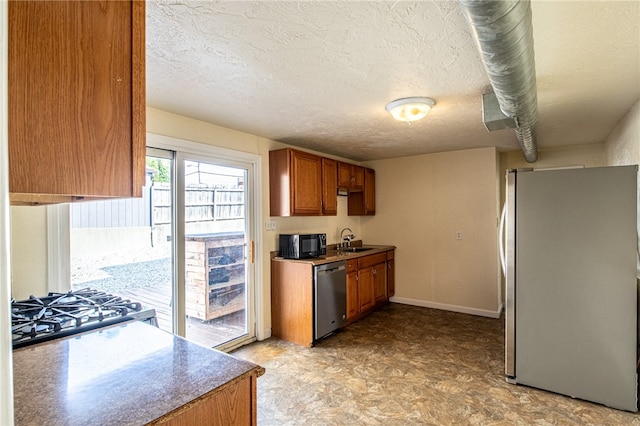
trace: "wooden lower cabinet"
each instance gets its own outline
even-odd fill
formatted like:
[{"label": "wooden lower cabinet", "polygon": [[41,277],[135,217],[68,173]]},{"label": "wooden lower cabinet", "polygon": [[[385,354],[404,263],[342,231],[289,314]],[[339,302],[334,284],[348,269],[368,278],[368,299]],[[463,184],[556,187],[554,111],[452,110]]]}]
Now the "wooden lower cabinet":
[{"label": "wooden lower cabinet", "polygon": [[313,345],[313,263],[280,260],[271,260],[271,296],[272,336],[309,347]]},{"label": "wooden lower cabinet", "polygon": [[387,297],[390,298],[395,295],[395,267],[394,250],[387,251]]},{"label": "wooden lower cabinet", "polygon": [[387,295],[387,261],[385,261],[373,266],[373,278],[374,298],[376,304],[385,304],[388,298]]},{"label": "wooden lower cabinet", "polygon": [[374,290],[374,286],[373,267],[367,267],[363,269],[359,269],[357,274],[358,278],[358,296],[360,313],[372,309],[375,303]]},{"label": "wooden lower cabinet", "polygon": [[358,315],[360,311],[360,307],[358,285],[358,280],[357,263],[356,259],[347,260],[346,294],[346,301],[347,311],[346,316],[348,322]]},{"label": "wooden lower cabinet", "polygon": [[237,381],[229,383],[214,391],[184,405],[151,423],[148,425],[189,426],[224,426],[229,425],[248,426],[257,425],[257,407],[256,388],[258,374],[254,373]]},{"label": "wooden lower cabinet", "polygon": [[362,313],[373,308],[376,304],[380,304],[386,302],[386,275],[386,261],[387,257],[386,252],[383,252],[358,258],[358,285],[360,305],[360,312]]},{"label": "wooden lower cabinet", "polygon": [[[271,262],[271,298],[272,336],[305,346],[313,346],[313,263],[273,258]],[[394,267],[394,250],[388,250],[369,255],[348,258],[346,280],[346,314],[347,324],[357,320],[369,312],[387,302],[389,297],[395,293]]]}]

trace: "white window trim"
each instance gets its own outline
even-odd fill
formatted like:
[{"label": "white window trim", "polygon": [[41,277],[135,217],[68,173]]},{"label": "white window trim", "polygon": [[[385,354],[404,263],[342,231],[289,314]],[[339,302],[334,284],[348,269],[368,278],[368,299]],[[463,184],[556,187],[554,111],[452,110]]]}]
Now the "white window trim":
[{"label": "white window trim", "polygon": [[47,288],[49,292],[67,293],[71,288],[70,257],[70,208],[68,204],[47,205],[46,217],[47,225]]},{"label": "white window trim", "polygon": [[14,425],[13,389],[12,347],[8,344],[10,332],[10,297],[11,293],[10,268],[10,222],[9,199],[8,164],[8,12],[8,2],[4,1],[0,3],[0,245],[0,337],[3,343],[0,347],[0,424],[7,425]]}]

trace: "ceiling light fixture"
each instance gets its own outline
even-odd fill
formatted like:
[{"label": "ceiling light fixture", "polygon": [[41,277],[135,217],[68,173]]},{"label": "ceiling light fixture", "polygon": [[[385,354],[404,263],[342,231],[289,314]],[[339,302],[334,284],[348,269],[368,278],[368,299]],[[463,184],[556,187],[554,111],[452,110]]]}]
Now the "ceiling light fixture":
[{"label": "ceiling light fixture", "polygon": [[426,97],[408,97],[395,100],[386,105],[386,110],[397,120],[406,122],[409,124],[414,121],[424,118],[428,113],[433,105],[435,105],[435,101],[433,99]]}]

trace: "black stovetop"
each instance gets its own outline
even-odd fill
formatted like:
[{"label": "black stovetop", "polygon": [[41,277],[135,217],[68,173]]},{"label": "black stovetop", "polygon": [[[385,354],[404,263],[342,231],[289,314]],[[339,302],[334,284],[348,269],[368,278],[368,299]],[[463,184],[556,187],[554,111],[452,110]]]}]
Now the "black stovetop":
[{"label": "black stovetop", "polygon": [[11,308],[12,320],[12,343],[14,349],[25,346],[90,330],[130,320],[139,319],[135,314],[143,309],[141,304],[102,291],[86,288],[81,290],[73,290],[66,293],[60,293],[50,292],[47,296],[41,297],[31,296],[27,299],[18,301],[12,300]]}]

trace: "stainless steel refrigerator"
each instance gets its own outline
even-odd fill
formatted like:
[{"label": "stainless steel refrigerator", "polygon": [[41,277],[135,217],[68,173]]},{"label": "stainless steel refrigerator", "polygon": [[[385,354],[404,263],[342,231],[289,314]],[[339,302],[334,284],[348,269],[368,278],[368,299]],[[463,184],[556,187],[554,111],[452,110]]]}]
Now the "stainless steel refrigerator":
[{"label": "stainless steel refrigerator", "polygon": [[612,167],[533,171],[508,171],[504,220],[504,240],[503,263],[506,279],[506,340],[505,373],[509,382],[531,386],[629,411],[637,411],[637,369],[638,353],[637,294],[637,166]]}]

